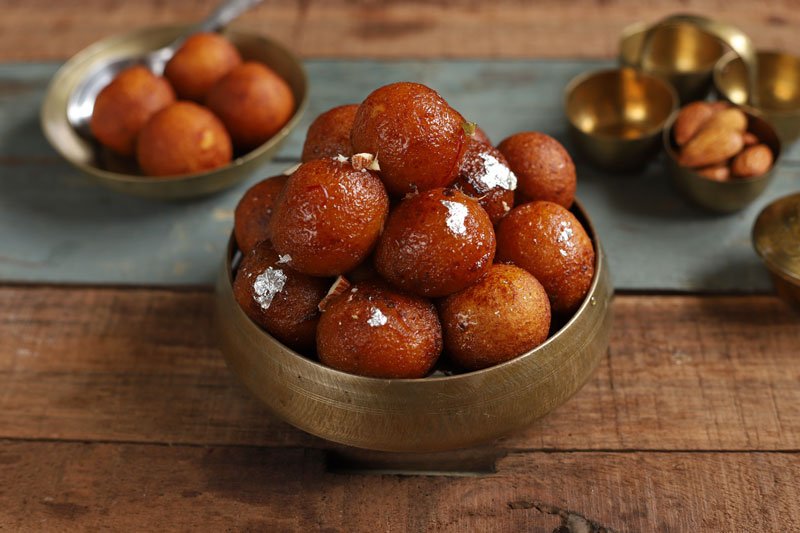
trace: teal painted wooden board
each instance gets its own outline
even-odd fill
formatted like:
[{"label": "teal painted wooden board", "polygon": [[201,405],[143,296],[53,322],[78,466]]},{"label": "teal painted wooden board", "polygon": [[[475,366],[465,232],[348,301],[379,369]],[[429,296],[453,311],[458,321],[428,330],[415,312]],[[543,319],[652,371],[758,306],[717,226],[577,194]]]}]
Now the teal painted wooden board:
[{"label": "teal painted wooden board", "polygon": [[[245,189],[259,179],[277,173],[297,160],[308,123],[320,112],[335,105],[360,101],[375,87],[396,80],[418,80],[437,89],[469,119],[477,121],[496,142],[515,131],[538,130],[554,135],[568,145],[562,107],[562,88],[573,75],[609,64],[595,61],[454,61],[392,62],[330,60],[306,62],[311,81],[311,105],[303,122],[274,161],[237,188],[217,196],[189,202],[165,203],[126,197],[93,184],[59,158],[43,138],[38,125],[38,109],[47,83],[58,65],[52,64],[0,65],[0,281],[148,285],[209,285],[219,265],[232,223],[233,208]],[[769,200],[800,189],[800,147],[787,152],[775,182],[755,204],[740,213],[725,216],[711,215],[686,203],[671,188],[661,162],[656,161],[641,175],[610,175],[593,170],[578,159],[579,195],[594,220],[610,260],[616,288],[632,290],[719,291],[745,292],[770,290],[769,279],[750,245],[750,228],[757,213]]]}]

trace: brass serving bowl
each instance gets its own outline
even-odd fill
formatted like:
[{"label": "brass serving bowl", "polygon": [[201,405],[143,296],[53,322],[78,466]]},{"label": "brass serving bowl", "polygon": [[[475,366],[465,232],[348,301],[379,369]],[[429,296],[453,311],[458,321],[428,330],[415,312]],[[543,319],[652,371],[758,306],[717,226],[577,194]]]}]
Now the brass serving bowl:
[{"label": "brass serving bowl", "polygon": [[[755,109],[773,124],[783,142],[789,144],[800,138],[800,57],[773,51],[760,51],[756,54],[758,71]],[[725,54],[718,62],[714,70],[714,85],[719,94],[725,99],[737,105],[747,105],[749,94],[747,80],[747,70],[741,59],[732,54]]]},{"label": "brass serving bowl", "polygon": [[775,130],[767,121],[747,110],[743,109],[748,119],[748,130],[754,133],[772,151],[774,159],[771,169],[764,175],[752,178],[736,179],[720,182],[709,179],[697,173],[692,169],[678,165],[677,147],[672,137],[672,128],[677,117],[677,113],[671,117],[663,133],[663,143],[667,156],[668,170],[674,184],[686,197],[698,205],[713,212],[726,213],[737,211],[745,207],[762,194],[772,180],[781,154],[781,143]]},{"label": "brass serving bowl", "polygon": [[610,306],[613,294],[606,260],[594,229],[578,204],[574,209],[592,236],[596,251],[595,278],[584,303],[567,324],[540,346],[517,358],[492,368],[452,376],[417,379],[376,379],[347,374],[324,366],[285,347],[251,321],[239,308],[232,291],[232,262],[237,251],[232,237],[217,283],[215,319],[221,347],[230,368],[272,413],[304,431],[342,444],[374,450],[400,452],[434,452],[465,447],[490,440],[527,425],[564,402],[583,386],[607,350],[612,319]]},{"label": "brass serving bowl", "polygon": [[111,58],[136,55],[165,46],[187,31],[190,26],[171,26],[145,29],[99,41],[80,52],[61,67],[51,81],[45,96],[40,117],[42,128],[50,144],[70,163],[98,182],[123,193],[161,199],[173,199],[200,196],[220,191],[250,176],[272,158],[300,119],[307,106],[308,100],[307,78],[302,64],[292,53],[274,41],[259,35],[230,31],[222,32],[239,50],[244,59],[262,62],[274,70],[288,82],[296,101],[296,109],[288,123],[268,141],[257,148],[236,158],[231,164],[208,172],[166,177],[152,177],[141,175],[131,162],[112,156],[95,142],[84,139],[72,128],[67,119],[67,101],[74,88],[99,63]]},{"label": "brass serving bowl", "polygon": [[630,68],[622,68],[593,72],[580,75],[570,81],[565,90],[565,107],[571,137],[577,148],[595,165],[612,170],[630,170],[642,167],[659,149],[661,131],[672,113],[677,109],[678,99],[672,87],[661,79]]},{"label": "brass serving bowl", "polygon": [[776,200],[764,208],[758,216],[754,225],[752,235],[754,248],[769,269],[777,293],[786,302],[800,310],[800,192]]},{"label": "brass serving bowl", "polygon": [[645,54],[645,38],[651,29],[649,25],[642,23],[636,23],[625,28],[620,39],[619,61],[621,65],[633,68],[639,68],[644,72],[658,76],[672,84],[682,103],[704,99],[711,89],[713,67],[726,50],[723,45],[717,38],[693,24],[686,21],[672,25],[657,25],[652,31],[651,41]]}]

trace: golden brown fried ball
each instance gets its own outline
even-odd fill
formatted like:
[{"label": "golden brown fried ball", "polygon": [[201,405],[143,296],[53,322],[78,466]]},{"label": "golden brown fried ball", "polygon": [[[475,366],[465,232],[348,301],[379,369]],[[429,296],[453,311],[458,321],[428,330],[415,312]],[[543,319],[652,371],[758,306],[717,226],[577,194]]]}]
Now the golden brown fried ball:
[{"label": "golden brown fried ball", "polygon": [[271,224],[271,239],[274,247],[281,254],[290,254],[292,267],[309,275],[332,276],[344,273],[354,268],[368,256],[379,237],[389,209],[388,197],[381,181],[372,171],[356,170],[349,161],[327,158],[304,163],[291,175],[273,208]]},{"label": "golden brown fried ball", "polygon": [[288,179],[286,175],[278,175],[261,181],[248,189],[237,204],[234,214],[234,233],[239,249],[246,254],[260,242],[269,239],[269,223],[272,214],[274,202]]},{"label": "golden brown fried ball", "polygon": [[119,155],[131,157],[134,153],[138,134],[152,116],[175,101],[175,95],[173,89],[165,79],[155,75],[143,66],[134,66],[120,72],[112,82],[101,90],[96,99],[90,123],[91,132],[100,143]]},{"label": "golden brown fried ball", "polygon": [[565,148],[554,138],[539,132],[522,132],[513,135],[502,141],[498,147],[507,160],[518,179],[517,205],[537,200],[554,202],[568,209],[573,204],[576,187],[576,173],[574,163]]},{"label": "golden brown fried ball", "polygon": [[423,192],[433,188],[449,186],[455,181],[461,160],[466,150],[469,137],[464,130],[464,119],[436,91],[417,83],[401,82],[384,86],[371,93],[360,106],[356,114],[351,137],[353,149],[357,153],[377,154],[380,167],[380,174],[390,194],[400,196],[413,191]]},{"label": "golden brown fried ball", "polygon": [[477,200],[487,213],[493,224],[497,224],[513,207],[517,179],[504,157],[496,148],[473,139],[469,142],[469,147],[461,164],[458,179],[453,186],[469,196]]},{"label": "golden brown fried ball", "polygon": [[256,62],[244,62],[234,68],[210,89],[206,98],[206,105],[222,120],[238,150],[249,151],[263,144],[284,127],[293,115],[295,108],[294,96],[287,82],[267,66]]},{"label": "golden brown fried ball", "polygon": [[331,280],[304,275],[288,267],[284,259],[274,251],[268,241],[262,241],[251,252],[245,255],[239,268],[233,286],[234,295],[241,308],[250,318],[280,341],[295,350],[307,353],[312,353],[316,343],[316,330],[319,319],[318,305],[325,296],[331,284]]},{"label": "golden brown fried ball", "polygon": [[155,114],[140,132],[137,143],[137,159],[140,167],[145,174],[153,176],[169,176],[208,171],[228,164],[232,157],[232,147],[230,137],[219,119],[207,109],[197,104],[186,101],[180,101],[172,104]]},{"label": "golden brown fried ball", "polygon": [[356,284],[347,292],[330,302],[326,307],[319,324],[317,335],[317,348],[320,362],[337,370],[359,375],[380,378],[422,378],[431,370],[442,350],[442,338],[441,327],[434,306],[425,299],[400,293],[376,283],[364,282]]},{"label": "golden brown fried ball", "polygon": [[302,162],[328,157],[334,157],[338,155],[349,156],[353,155],[353,151],[350,137],[355,116],[358,109],[358,104],[350,104],[333,108],[319,115],[309,127],[303,148],[301,159]]},{"label": "golden brown fried ball", "polygon": [[590,288],[594,274],[595,253],[592,242],[582,225],[570,211],[553,202],[537,201],[516,207],[499,223],[497,230],[497,260],[504,262],[510,262],[527,270],[543,285],[550,299],[553,313],[570,314],[579,308]]},{"label": "golden brown fried ball", "polygon": [[540,283],[527,271],[512,265],[495,264],[483,278],[469,287],[442,300],[439,306],[444,335],[445,350],[452,360],[466,369],[475,370],[493,366],[514,358],[534,348],[544,342],[548,335],[551,318],[548,296]]},{"label": "golden brown fried ball", "polygon": [[457,190],[440,188],[427,191],[403,200],[391,213],[376,249],[375,264],[378,271],[386,280],[403,290],[428,297],[441,297],[463,289],[476,281],[489,270],[495,253],[495,236],[490,218],[475,200]]},{"label": "golden brown fried ball", "polygon": [[216,83],[236,66],[241,63],[242,59],[236,47],[220,34],[211,32],[196,33],[188,37],[170,60],[166,64],[164,75],[172,85],[179,98],[202,102],[211,88]]}]

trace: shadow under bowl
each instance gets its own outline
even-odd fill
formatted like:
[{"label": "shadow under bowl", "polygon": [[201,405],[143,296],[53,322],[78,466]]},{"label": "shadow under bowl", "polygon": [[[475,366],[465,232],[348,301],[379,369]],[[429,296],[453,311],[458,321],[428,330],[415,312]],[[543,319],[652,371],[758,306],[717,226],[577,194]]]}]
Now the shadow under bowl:
[{"label": "shadow under bowl", "polygon": [[67,118],[67,106],[69,98],[77,85],[99,65],[115,58],[137,56],[167,45],[189,30],[190,26],[172,26],[145,29],[99,41],[75,55],[59,69],[49,84],[41,109],[40,120],[43,131],[50,144],[71,164],[99,183],[126,194],[161,199],[175,199],[202,196],[221,191],[249,177],[274,156],[289,134],[297,125],[308,104],[308,82],[302,63],[290,52],[278,43],[260,35],[226,30],[222,32],[237,48],[245,60],[254,60],[267,65],[288,82],[295,99],[295,112],[285,126],[262,145],[234,159],[230,164],[207,172],[165,177],[153,177],[142,175],[133,161],[114,156],[95,141],[83,138],[72,128]]},{"label": "shadow under bowl", "polygon": [[775,130],[767,121],[749,111],[743,109],[748,119],[748,130],[756,135],[760,141],[769,147],[773,155],[773,164],[769,171],[761,176],[750,178],[733,178],[723,182],[711,180],[689,168],[678,165],[677,145],[673,142],[672,129],[678,113],[671,116],[663,135],[663,143],[667,156],[668,171],[675,186],[683,195],[696,204],[710,211],[720,213],[729,213],[743,209],[764,192],[774,177],[781,153],[781,143]]},{"label": "shadow under bowl", "polygon": [[612,322],[611,305],[613,294],[607,263],[595,230],[577,202],[574,211],[592,237],[596,252],[595,277],[583,304],[571,319],[542,345],[508,362],[483,370],[448,376],[417,379],[376,379],[344,373],[325,366],[284,346],[250,320],[238,306],[232,291],[233,260],[237,250],[232,236],[216,286],[215,323],[221,348],[229,367],[252,393],[276,416],[309,433],[338,443],[365,449],[394,452],[434,452],[467,447],[491,440],[528,425],[563,403],[583,386],[607,350]]},{"label": "shadow under bowl", "polygon": [[623,67],[639,68],[646,73],[658,76],[671,84],[679,96],[681,103],[705,99],[712,86],[712,75],[715,64],[725,52],[725,48],[718,39],[692,24],[687,23],[661,26],[655,29],[647,50],[643,50],[645,36],[650,28],[645,23],[636,23],[624,29],[620,40],[619,61]]},{"label": "shadow under bowl", "polygon": [[[765,117],[775,128],[783,143],[787,145],[800,138],[800,57],[773,51],[760,51],[756,53],[757,61],[757,103],[754,110]],[[719,60],[714,70],[714,86],[721,97],[736,105],[747,107],[749,95],[747,73],[742,59],[732,53],[727,53]]]},{"label": "shadow under bowl", "polygon": [[622,68],[593,72],[580,75],[570,81],[565,90],[565,108],[571,136],[577,148],[596,166],[611,170],[634,170],[642,167],[659,151],[661,130],[678,105],[677,96],[669,84],[657,77],[645,74],[629,68]]}]

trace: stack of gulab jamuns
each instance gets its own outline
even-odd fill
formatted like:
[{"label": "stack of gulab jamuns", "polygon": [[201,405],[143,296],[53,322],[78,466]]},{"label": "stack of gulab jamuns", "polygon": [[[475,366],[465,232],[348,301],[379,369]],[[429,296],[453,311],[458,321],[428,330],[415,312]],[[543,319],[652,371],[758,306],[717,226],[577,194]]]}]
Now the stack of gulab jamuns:
[{"label": "stack of gulab jamuns", "polygon": [[542,344],[556,325],[565,323],[583,303],[594,277],[595,252],[591,238],[571,211],[576,187],[575,166],[566,150],[557,140],[538,132],[516,133],[494,147],[482,129],[467,121],[434,90],[418,83],[400,82],[376,89],[359,105],[346,105],[324,112],[310,125],[299,166],[285,174],[261,181],[247,191],[235,210],[234,236],[242,256],[232,287],[240,307],[252,320],[285,345],[339,371],[377,378],[422,378],[439,370],[450,372],[479,370],[508,361]]},{"label": "stack of gulab jamuns", "polygon": [[229,164],[235,154],[245,154],[267,141],[285,125],[294,113],[296,105],[292,91],[286,81],[266,65],[252,61],[244,61],[236,47],[222,35],[215,33],[198,33],[188,37],[166,65],[163,78],[142,65],[132,66],[119,73],[97,96],[90,123],[90,130],[98,142],[116,156],[135,160],[143,174],[157,177],[181,175],[209,171]]}]

